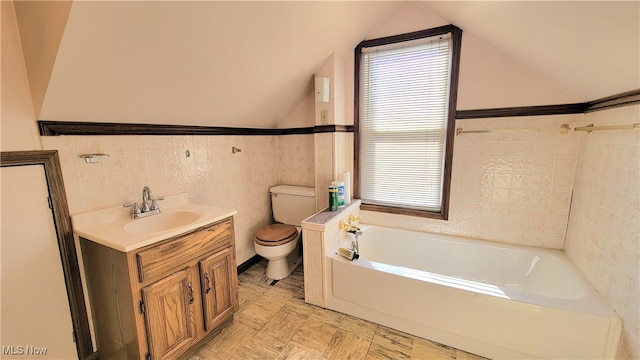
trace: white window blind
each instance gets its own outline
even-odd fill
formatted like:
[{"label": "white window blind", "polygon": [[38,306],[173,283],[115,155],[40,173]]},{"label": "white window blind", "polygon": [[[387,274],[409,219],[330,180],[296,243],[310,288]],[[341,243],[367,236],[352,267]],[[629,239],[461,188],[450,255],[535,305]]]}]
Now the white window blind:
[{"label": "white window blind", "polygon": [[360,195],[364,203],[440,212],[442,204],[449,85],[451,69],[451,36],[444,35],[363,49],[361,58],[359,135],[360,139]]}]

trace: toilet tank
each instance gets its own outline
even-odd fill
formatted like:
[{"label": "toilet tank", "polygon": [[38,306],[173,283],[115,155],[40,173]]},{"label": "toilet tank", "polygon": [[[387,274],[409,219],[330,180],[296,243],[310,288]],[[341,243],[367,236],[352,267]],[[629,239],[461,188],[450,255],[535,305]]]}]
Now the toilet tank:
[{"label": "toilet tank", "polygon": [[286,185],[279,185],[270,188],[273,215],[276,222],[297,226],[301,226],[301,221],[314,214],[316,205],[315,198],[315,188]]}]

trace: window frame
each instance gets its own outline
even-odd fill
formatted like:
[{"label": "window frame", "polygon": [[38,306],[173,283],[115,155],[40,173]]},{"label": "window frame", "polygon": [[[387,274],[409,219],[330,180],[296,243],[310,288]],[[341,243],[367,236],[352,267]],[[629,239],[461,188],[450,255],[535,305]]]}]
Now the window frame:
[{"label": "window frame", "polygon": [[363,41],[355,47],[354,102],[354,197],[359,198],[361,193],[360,174],[360,102],[361,58],[363,49],[447,34],[451,34],[452,41],[451,68],[449,84],[449,104],[448,102],[443,180],[440,211],[417,210],[410,208],[362,203],[360,208],[364,210],[446,220],[448,221],[451,184],[451,180],[455,131],[455,123],[457,107],[457,98],[461,50],[462,30],[454,25],[448,25],[435,28],[397,35]]}]

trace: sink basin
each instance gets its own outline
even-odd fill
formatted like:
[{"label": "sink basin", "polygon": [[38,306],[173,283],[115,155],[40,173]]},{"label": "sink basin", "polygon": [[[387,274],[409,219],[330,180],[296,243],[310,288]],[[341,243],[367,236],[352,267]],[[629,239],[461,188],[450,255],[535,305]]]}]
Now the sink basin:
[{"label": "sink basin", "polygon": [[200,216],[198,213],[190,211],[185,211],[181,210],[167,213],[162,213],[133,221],[124,226],[124,230],[128,233],[133,234],[148,233],[152,233],[170,230],[173,229],[188,225],[198,220]]},{"label": "sink basin", "polygon": [[162,213],[137,219],[130,219],[130,210],[124,208],[120,205],[102,209],[83,212],[72,215],[72,222],[74,234],[85,239],[121,252],[129,252],[177,236],[184,234],[202,227],[230,217],[238,213],[234,210],[191,203],[189,203],[188,193],[166,195],[162,205]]}]

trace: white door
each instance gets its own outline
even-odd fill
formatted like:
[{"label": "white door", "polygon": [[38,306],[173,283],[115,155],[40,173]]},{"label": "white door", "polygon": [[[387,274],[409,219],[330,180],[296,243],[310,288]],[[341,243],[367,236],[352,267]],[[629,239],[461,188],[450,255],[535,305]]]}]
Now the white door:
[{"label": "white door", "polygon": [[0,235],[1,273],[1,313],[0,317],[1,325],[0,340],[2,347],[0,358],[7,359],[74,359],[78,358],[73,338],[73,330],[71,316],[53,218],[53,214],[48,206],[48,190],[43,166],[39,165],[2,167],[0,175],[1,187],[1,231]]}]

